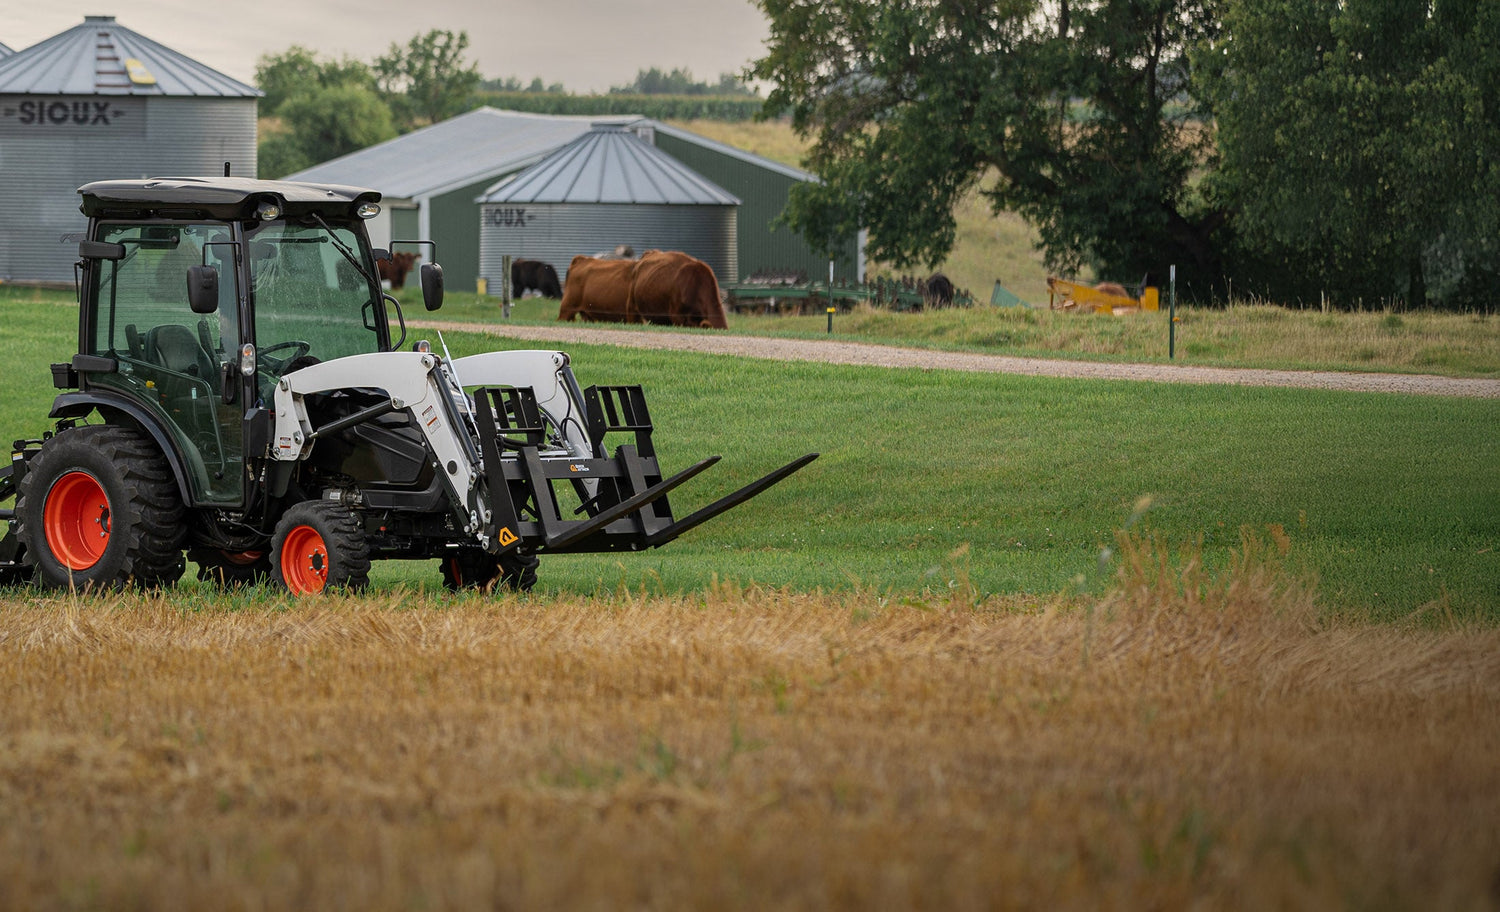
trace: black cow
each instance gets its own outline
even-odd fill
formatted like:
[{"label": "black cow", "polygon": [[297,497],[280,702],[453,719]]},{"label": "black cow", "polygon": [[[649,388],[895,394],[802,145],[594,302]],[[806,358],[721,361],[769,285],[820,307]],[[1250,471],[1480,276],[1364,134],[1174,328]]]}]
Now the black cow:
[{"label": "black cow", "polygon": [[512,262],[511,273],[512,295],[518,299],[528,290],[536,290],[544,297],[560,299],[563,294],[561,283],[553,266],[545,262],[526,259],[517,259]]},{"label": "black cow", "polygon": [[942,273],[935,273],[921,286],[925,305],[929,307],[945,307],[952,304],[955,293],[955,288],[951,281]]}]

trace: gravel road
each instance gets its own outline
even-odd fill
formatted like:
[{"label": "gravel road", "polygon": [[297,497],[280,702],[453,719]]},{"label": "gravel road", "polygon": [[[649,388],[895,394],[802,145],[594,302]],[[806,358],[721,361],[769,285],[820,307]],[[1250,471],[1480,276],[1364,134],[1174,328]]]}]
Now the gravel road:
[{"label": "gravel road", "polygon": [[800,340],[712,333],[675,333],[614,329],[580,325],[532,326],[413,321],[413,329],[434,329],[446,332],[479,332],[532,343],[566,344],[571,343],[688,351],[787,361],[808,361],[877,367],[930,369],[1111,380],[1291,387],[1336,390],[1500,399],[1500,380],[1453,378],[1425,375],[1248,369],[1151,364],[1109,363],[935,351],[832,340]]}]

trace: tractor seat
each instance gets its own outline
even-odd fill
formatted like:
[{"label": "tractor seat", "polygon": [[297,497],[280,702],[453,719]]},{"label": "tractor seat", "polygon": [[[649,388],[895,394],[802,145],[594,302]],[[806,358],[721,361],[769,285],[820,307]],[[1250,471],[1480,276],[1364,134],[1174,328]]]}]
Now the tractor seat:
[{"label": "tractor seat", "polygon": [[146,333],[145,350],[148,358],[166,369],[211,382],[217,373],[215,365],[199,342],[195,333],[186,326],[175,324],[164,324],[153,328]]}]

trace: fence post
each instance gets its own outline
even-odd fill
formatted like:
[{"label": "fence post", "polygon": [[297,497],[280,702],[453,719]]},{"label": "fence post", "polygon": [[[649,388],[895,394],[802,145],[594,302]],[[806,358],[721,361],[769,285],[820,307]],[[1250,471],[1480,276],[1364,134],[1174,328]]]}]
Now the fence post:
[{"label": "fence post", "polygon": [[512,295],[513,291],[511,283],[512,255],[507,254],[502,256],[501,296],[502,318],[508,320],[511,314]]},{"label": "fence post", "polygon": [[1176,273],[1175,264],[1170,267],[1169,314],[1169,360],[1175,360],[1175,329],[1177,322],[1175,314],[1176,295],[1175,291]]}]

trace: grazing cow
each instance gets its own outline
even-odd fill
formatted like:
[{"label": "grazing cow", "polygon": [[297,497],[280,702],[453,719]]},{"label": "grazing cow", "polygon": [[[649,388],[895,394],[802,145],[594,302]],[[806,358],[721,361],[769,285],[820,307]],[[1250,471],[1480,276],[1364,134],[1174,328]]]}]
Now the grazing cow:
[{"label": "grazing cow", "polygon": [[647,251],[637,263],[628,309],[632,322],[725,329],[727,322],[719,288],[711,268],[705,263],[684,253],[673,251]]},{"label": "grazing cow", "polygon": [[511,271],[512,296],[519,298],[528,290],[535,290],[545,297],[557,299],[563,296],[562,286],[552,265],[541,261],[526,259],[517,259],[512,262]]},{"label": "grazing cow", "polygon": [[631,286],[638,263],[633,260],[606,260],[580,255],[572,258],[563,291],[558,320],[570,321],[576,318],[601,322],[630,322],[629,305]]},{"label": "grazing cow", "polygon": [[390,282],[390,286],[393,290],[403,288],[406,276],[412,270],[419,255],[407,252],[391,253],[389,259],[376,260],[380,278]]},{"label": "grazing cow", "polygon": [[946,307],[952,304],[955,292],[954,284],[942,273],[934,273],[921,287],[925,307]]}]

